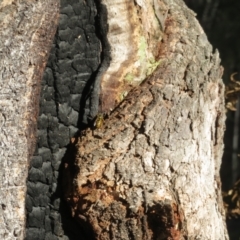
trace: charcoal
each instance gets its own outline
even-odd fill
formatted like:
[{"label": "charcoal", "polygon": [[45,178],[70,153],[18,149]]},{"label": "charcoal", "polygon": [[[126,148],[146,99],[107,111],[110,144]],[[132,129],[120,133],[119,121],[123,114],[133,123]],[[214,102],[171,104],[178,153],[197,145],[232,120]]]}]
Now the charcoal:
[{"label": "charcoal", "polygon": [[39,207],[33,207],[32,212],[31,210],[31,214],[30,212],[28,216],[28,221],[27,223],[29,227],[43,228],[44,226],[44,219],[45,217],[44,210]]},{"label": "charcoal", "polygon": [[42,162],[42,157],[40,156],[33,156],[31,162],[31,166],[35,168],[41,168],[42,166],[43,160]]},{"label": "charcoal", "polygon": [[61,165],[67,151],[72,138],[80,131],[82,126],[88,124],[88,117],[90,105],[89,98],[92,84],[94,83],[93,78],[100,65],[100,40],[96,33],[96,26],[95,19],[97,12],[94,0],[61,0],[61,4],[59,24],[49,57],[42,81],[38,125],[38,133],[36,149],[31,161],[27,185],[26,208],[27,213],[26,240],[54,240],[83,239],[80,227],[71,216],[70,211],[65,205],[66,204],[62,197],[63,196],[61,182]]},{"label": "charcoal", "polygon": [[44,240],[45,238],[45,231],[44,229],[32,228],[28,228],[28,230],[26,232],[26,236],[25,240]]}]

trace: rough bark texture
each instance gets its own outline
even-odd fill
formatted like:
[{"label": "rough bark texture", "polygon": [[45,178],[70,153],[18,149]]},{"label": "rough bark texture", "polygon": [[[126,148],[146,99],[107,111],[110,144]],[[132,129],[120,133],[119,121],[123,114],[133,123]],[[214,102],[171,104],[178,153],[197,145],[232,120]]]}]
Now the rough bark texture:
[{"label": "rough bark texture", "polygon": [[0,148],[1,179],[0,184],[0,239],[23,239],[25,231],[25,200],[27,172],[29,164],[30,157],[33,153],[35,146],[36,123],[37,123],[40,82],[45,66],[48,57],[49,49],[55,33],[57,25],[59,5],[57,1],[48,0],[46,1],[23,1],[6,0],[0,2],[0,73],[0,137],[1,141]]},{"label": "rough bark texture", "polygon": [[[239,40],[240,22],[240,17],[238,14],[238,10],[240,7],[240,2],[232,0],[202,0],[198,1],[192,0],[186,0],[186,3],[198,13],[197,16],[207,35],[209,40],[213,46],[219,50],[224,70],[223,80],[225,84],[232,84],[231,75],[236,72],[240,72],[239,58],[240,56]],[[238,150],[236,150],[235,144],[237,137],[235,136],[239,133],[234,125],[238,125],[235,120],[236,114],[231,111],[227,111],[226,130],[224,137],[224,142],[225,146],[223,155],[221,172],[222,182],[222,188],[225,192],[231,189],[240,176],[239,174],[240,170],[239,160],[235,157],[239,151],[240,145],[239,143]],[[238,74],[233,77],[236,79],[240,79],[240,75]]]},{"label": "rough bark texture", "polygon": [[40,101],[40,109],[38,119],[37,146],[34,155],[31,160],[28,178],[27,186],[26,207],[27,211],[26,233],[26,240],[90,239],[84,237],[86,229],[81,228],[71,216],[69,208],[66,203],[62,198],[62,188],[59,182],[62,177],[61,172],[62,159],[68,150],[70,140],[80,128],[87,124],[87,117],[89,113],[89,98],[92,87],[100,62],[100,41],[97,36],[97,12],[94,0],[61,0],[59,24],[42,81],[42,87]]},{"label": "rough bark texture", "polygon": [[72,147],[77,152],[75,161],[68,160],[65,164],[65,198],[70,203],[73,215],[82,223],[90,223],[97,239],[228,239],[225,227],[225,218],[222,203],[219,175],[223,146],[222,140],[223,136],[225,115],[224,104],[224,87],[221,79],[222,73],[218,52],[212,53],[212,48],[192,12],[185,7],[182,1],[178,0],[158,1],[167,7],[168,13],[164,22],[164,33],[159,56],[160,64],[155,72],[139,87],[133,89],[122,103],[105,121],[101,129],[87,130],[84,135],[77,139],[77,144]]},{"label": "rough bark texture", "polygon": [[[186,0],[185,2],[198,13],[197,16],[207,35],[209,40],[213,46],[219,50],[224,70],[223,80],[228,86],[232,74],[236,72],[240,73],[239,57],[240,57],[239,33],[240,29],[240,15],[238,14],[240,6],[240,1],[228,0]],[[227,111],[226,130],[224,136],[224,151],[220,174],[222,182],[222,189],[224,192],[224,201],[227,208],[227,226],[230,240],[240,240],[240,214],[238,217],[235,213],[239,212],[240,205],[238,200],[240,195],[239,180],[240,174],[240,163],[238,155],[240,151],[240,142],[238,139],[240,134],[239,127],[239,122],[240,120],[237,112]],[[239,73],[234,79],[240,79]],[[238,151],[236,148],[237,142],[238,141]],[[230,217],[233,213],[234,217]]]}]

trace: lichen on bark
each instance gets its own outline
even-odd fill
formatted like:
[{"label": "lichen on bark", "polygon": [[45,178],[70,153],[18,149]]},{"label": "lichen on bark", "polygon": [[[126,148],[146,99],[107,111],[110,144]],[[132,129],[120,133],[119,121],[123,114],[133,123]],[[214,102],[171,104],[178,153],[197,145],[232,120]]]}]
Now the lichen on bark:
[{"label": "lichen on bark", "polygon": [[[94,89],[92,95],[92,106],[89,117],[94,118],[98,112],[103,113],[109,113],[120,103],[131,89],[139,84],[149,75],[153,72],[160,63],[159,58],[159,49],[162,38],[163,30],[160,24],[154,7],[150,1],[114,0],[102,0],[97,3],[99,15],[98,21],[100,26],[98,30],[102,41],[102,65],[99,70],[96,79]],[[167,13],[166,5],[163,2],[161,5],[163,13]],[[97,105],[99,100],[99,108],[94,107]],[[165,18],[162,23],[164,25]],[[156,10],[160,13],[158,9]]]},{"label": "lichen on bark", "polygon": [[75,159],[69,159],[65,163],[65,198],[70,204],[73,216],[81,222],[87,222],[91,224],[97,239],[228,239],[225,226],[225,218],[222,202],[219,175],[223,146],[223,138],[225,114],[224,103],[224,86],[221,79],[222,71],[218,52],[213,53],[206,36],[194,16],[193,12],[186,8],[182,1],[177,0],[159,1],[168,7],[168,13],[165,20],[165,27],[159,51],[159,59],[161,63],[154,72],[140,86],[133,89],[123,101],[109,116],[104,123],[103,128],[93,130],[88,129],[77,139],[77,144],[72,146],[76,154]]}]

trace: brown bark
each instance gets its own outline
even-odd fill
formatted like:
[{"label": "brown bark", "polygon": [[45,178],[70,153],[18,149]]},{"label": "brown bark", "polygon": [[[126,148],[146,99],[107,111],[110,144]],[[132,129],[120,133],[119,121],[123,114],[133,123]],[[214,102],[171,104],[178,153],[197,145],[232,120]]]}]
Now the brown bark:
[{"label": "brown bark", "polygon": [[38,110],[40,83],[56,28],[58,17],[59,1],[54,0],[38,1],[28,1],[5,0],[0,3],[0,90],[0,162],[1,166],[0,197],[0,239],[23,239],[25,230],[25,203],[26,181],[29,163],[29,159],[33,152],[35,147],[35,139]]},{"label": "brown bark", "polygon": [[219,175],[223,146],[223,138],[225,114],[224,103],[224,86],[221,79],[222,73],[218,52],[212,53],[212,47],[208,42],[206,36],[190,10],[179,0],[159,1],[160,6],[164,5],[169,10],[164,23],[164,32],[159,55],[160,64],[155,72],[144,81],[139,87],[135,87],[115,110],[105,120],[101,129],[87,130],[82,136],[77,139],[77,144],[72,146],[77,155],[74,161],[69,158],[65,165],[65,198],[70,204],[73,214],[81,223],[85,222],[90,223],[97,239],[228,239],[225,226],[225,217],[222,201]]}]

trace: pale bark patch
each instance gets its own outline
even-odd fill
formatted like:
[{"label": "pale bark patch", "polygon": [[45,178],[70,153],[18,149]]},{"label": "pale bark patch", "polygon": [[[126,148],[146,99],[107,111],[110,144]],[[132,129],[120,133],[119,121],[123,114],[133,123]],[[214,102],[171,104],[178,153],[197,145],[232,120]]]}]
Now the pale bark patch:
[{"label": "pale bark patch", "polygon": [[57,24],[59,3],[56,1],[49,0],[44,2],[38,1],[5,1],[1,2],[0,23],[0,84],[0,137],[1,141],[0,146],[1,181],[0,186],[0,239],[23,239],[25,234],[25,206],[26,180],[30,158],[35,148],[35,141],[36,127],[38,112],[38,105],[41,79]]}]

